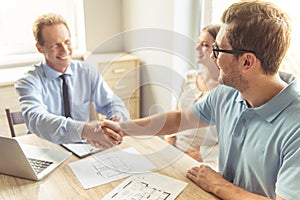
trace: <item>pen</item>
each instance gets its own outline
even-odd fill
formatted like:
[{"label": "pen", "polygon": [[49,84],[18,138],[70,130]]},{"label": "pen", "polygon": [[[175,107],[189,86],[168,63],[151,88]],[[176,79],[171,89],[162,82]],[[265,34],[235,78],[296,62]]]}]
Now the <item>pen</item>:
[{"label": "pen", "polygon": [[85,141],[81,141],[79,142],[75,142],[72,144],[90,144]]}]

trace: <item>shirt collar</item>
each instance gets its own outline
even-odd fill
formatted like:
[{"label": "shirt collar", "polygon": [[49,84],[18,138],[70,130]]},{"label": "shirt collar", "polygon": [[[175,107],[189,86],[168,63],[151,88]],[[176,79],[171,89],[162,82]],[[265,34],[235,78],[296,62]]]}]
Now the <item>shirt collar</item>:
[{"label": "shirt collar", "polygon": [[[46,77],[52,80],[55,79],[61,75],[62,75],[62,73],[57,71],[53,69],[44,62],[42,62],[42,66],[44,70]],[[72,67],[73,63],[71,61],[71,65],[68,67],[67,68],[65,72],[63,73],[71,76],[73,75]]]},{"label": "shirt collar", "polygon": [[[279,93],[269,101],[261,106],[256,108],[248,108],[255,112],[261,117],[267,121],[270,122],[278,116],[292,101],[299,96],[299,91],[296,78],[290,74],[282,72],[280,72],[279,75],[281,79],[287,83],[288,83],[288,86],[286,87]],[[240,102],[246,104],[245,100],[242,97],[240,93],[239,94],[236,99],[236,102]]]}]

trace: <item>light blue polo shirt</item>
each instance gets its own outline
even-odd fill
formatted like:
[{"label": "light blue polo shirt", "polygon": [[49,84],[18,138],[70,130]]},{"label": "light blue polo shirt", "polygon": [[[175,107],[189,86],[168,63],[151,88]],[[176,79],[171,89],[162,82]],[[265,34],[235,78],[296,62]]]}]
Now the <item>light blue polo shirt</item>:
[{"label": "light blue polo shirt", "polygon": [[219,162],[219,169],[221,174],[229,181],[248,191],[275,199],[277,194],[285,199],[300,199],[300,97],[296,82],[291,75],[284,73],[280,73],[280,78],[290,84],[272,99],[260,107],[254,108],[249,108],[237,90],[227,86],[221,85],[214,90],[207,96],[206,100],[195,104],[192,108],[193,112],[198,118],[207,123],[216,126],[218,133],[220,151]]}]

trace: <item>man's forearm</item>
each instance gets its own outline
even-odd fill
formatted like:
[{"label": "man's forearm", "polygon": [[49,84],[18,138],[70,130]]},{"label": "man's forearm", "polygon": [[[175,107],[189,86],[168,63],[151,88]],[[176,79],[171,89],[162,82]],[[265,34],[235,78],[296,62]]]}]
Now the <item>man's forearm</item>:
[{"label": "man's forearm", "polygon": [[241,200],[239,199],[248,200],[264,200],[268,199],[268,198],[249,192],[237,186],[225,179],[222,175],[206,165],[201,165],[198,167],[193,167],[187,171],[187,177],[190,179],[200,187],[206,191],[212,193],[218,197],[225,200]]},{"label": "man's forearm", "polygon": [[175,111],[173,112],[163,113],[143,118],[130,121],[126,122],[121,122],[120,125],[122,131],[127,135],[132,135],[136,136],[143,135],[165,135],[174,133],[178,132],[180,124],[181,114],[180,112]]},{"label": "man's forearm", "polygon": [[222,199],[227,200],[241,200],[239,199],[248,200],[265,200],[269,199],[269,198],[252,193],[249,192],[229,182],[225,182],[227,183],[218,184],[214,186],[213,191],[214,194]]}]

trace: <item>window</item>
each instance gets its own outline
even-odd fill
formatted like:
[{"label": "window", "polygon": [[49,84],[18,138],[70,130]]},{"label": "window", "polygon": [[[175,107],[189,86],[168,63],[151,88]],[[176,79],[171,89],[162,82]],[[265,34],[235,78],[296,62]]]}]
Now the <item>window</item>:
[{"label": "window", "polygon": [[[300,13],[297,6],[295,6],[297,2],[296,0],[285,1],[279,0],[268,0],[273,2],[288,13],[291,19],[292,31],[292,39],[290,47],[288,51],[284,60],[283,59],[281,70],[289,72],[300,78],[300,69],[299,71],[300,57],[296,54],[300,52],[300,37],[299,39],[300,31],[300,27],[298,26],[300,23]],[[238,1],[236,0],[229,0],[225,1],[221,0],[202,0],[202,9],[207,15],[203,15],[201,20],[203,25],[206,25],[210,23],[220,23],[220,18],[224,10],[233,3]]]},{"label": "window", "polygon": [[35,60],[40,58],[35,47],[35,41],[32,32],[32,26],[34,21],[39,15],[51,12],[61,14],[66,19],[70,29],[75,52],[85,52],[85,34],[84,23],[83,0],[46,0],[42,1],[32,0],[9,0],[0,6],[0,25],[1,29],[0,34],[0,68],[13,65],[17,65]]}]

